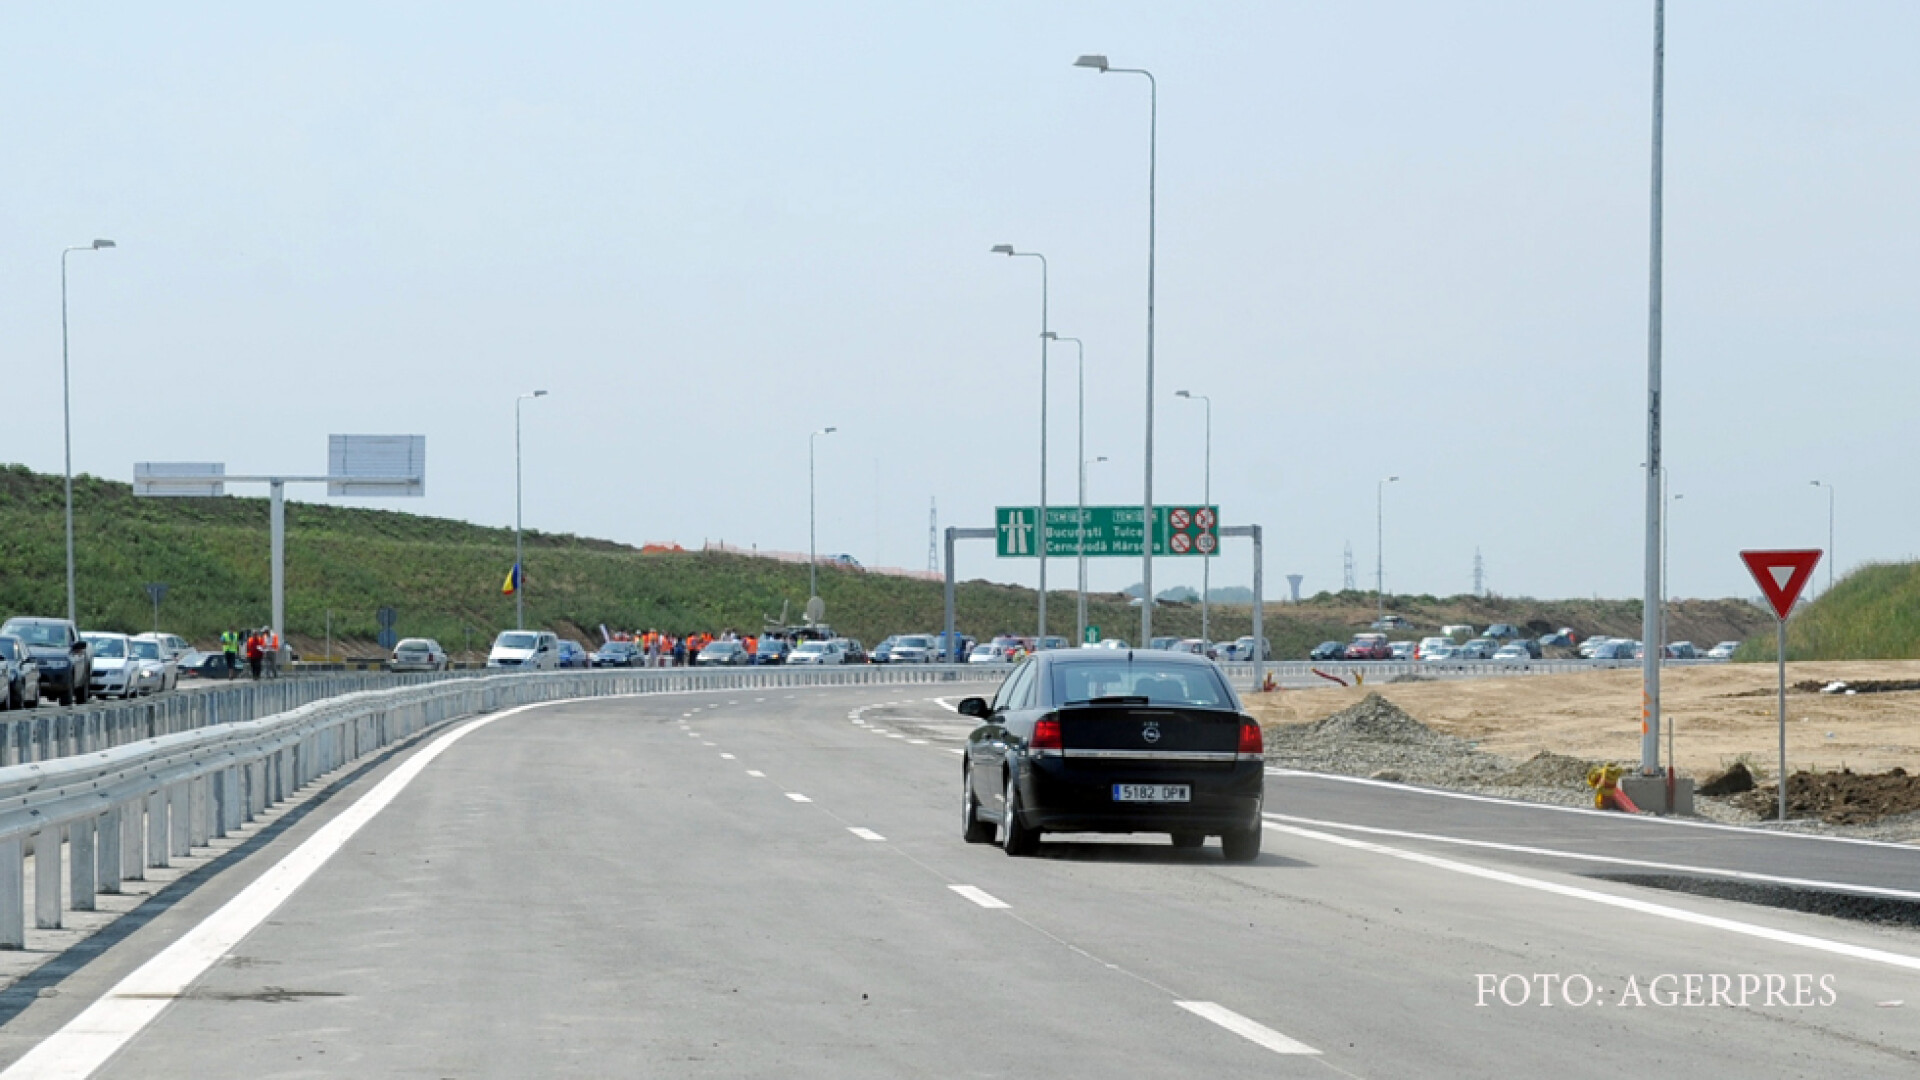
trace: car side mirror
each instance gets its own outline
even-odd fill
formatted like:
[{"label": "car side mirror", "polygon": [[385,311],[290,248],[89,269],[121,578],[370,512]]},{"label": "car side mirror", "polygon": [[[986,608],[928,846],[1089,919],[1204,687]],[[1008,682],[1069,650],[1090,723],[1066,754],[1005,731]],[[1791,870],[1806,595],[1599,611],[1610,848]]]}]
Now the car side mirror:
[{"label": "car side mirror", "polygon": [[982,719],[988,718],[991,714],[988,704],[984,698],[978,697],[970,697],[963,699],[956,708],[959,714]]},{"label": "car side mirror", "polygon": [[87,651],[87,644],[83,641],[76,641],[70,647],[70,653],[81,653]]}]

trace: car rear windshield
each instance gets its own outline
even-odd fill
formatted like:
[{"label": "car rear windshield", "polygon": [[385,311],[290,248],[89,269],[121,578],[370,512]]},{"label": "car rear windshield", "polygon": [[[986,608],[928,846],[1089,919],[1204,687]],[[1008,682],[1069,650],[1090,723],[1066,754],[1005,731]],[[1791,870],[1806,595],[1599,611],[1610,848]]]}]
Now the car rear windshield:
[{"label": "car rear windshield", "polygon": [[158,644],[154,642],[137,640],[132,642],[132,651],[135,658],[159,660],[160,654]]},{"label": "car rear windshield", "polygon": [[916,635],[904,637],[898,640],[895,647],[920,648],[929,648],[933,646],[933,640],[929,637]]},{"label": "car rear windshield", "polygon": [[496,642],[497,647],[520,649],[531,649],[536,647],[538,642],[537,635],[530,633],[503,633]]},{"label": "car rear windshield", "polygon": [[1194,665],[1159,663],[1151,659],[1120,659],[1056,664],[1051,670],[1054,701],[1064,704],[1085,703],[1107,698],[1144,698],[1147,704],[1229,709],[1235,706],[1227,689],[1213,668]]}]

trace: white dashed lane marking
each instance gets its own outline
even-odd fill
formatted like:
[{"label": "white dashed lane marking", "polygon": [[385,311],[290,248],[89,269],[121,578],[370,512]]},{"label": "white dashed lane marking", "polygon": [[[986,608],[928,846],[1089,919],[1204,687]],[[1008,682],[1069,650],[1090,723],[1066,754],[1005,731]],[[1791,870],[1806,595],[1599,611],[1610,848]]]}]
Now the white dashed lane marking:
[{"label": "white dashed lane marking", "polygon": [[719,756],[724,760],[734,760],[736,759],[734,754],[722,752]]},{"label": "white dashed lane marking", "polygon": [[948,889],[984,908],[995,909],[1005,909],[1011,906],[981,889],[971,885],[950,885]]},{"label": "white dashed lane marking", "polygon": [[765,778],[765,773],[759,770],[747,770],[747,775],[756,778]]},{"label": "white dashed lane marking", "polygon": [[1176,1001],[1175,1005],[1239,1035],[1275,1053],[1294,1055],[1314,1055],[1320,1052],[1308,1046],[1215,1003],[1202,1001]]},{"label": "white dashed lane marking", "polygon": [[790,792],[785,796],[796,803],[809,803],[813,801],[803,794]]},{"label": "white dashed lane marking", "polygon": [[884,841],[885,837],[873,830],[862,827],[848,827],[848,831],[860,838],[867,841]]}]

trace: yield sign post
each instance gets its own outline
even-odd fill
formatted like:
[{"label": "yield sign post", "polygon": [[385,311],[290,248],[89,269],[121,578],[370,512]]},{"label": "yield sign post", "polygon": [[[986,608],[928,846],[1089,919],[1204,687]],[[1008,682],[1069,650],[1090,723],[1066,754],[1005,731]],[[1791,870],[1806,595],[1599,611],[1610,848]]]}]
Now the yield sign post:
[{"label": "yield sign post", "polygon": [[1822,553],[1819,549],[1741,551],[1740,556],[1777,616],[1779,729],[1778,818],[1783,823],[1787,818],[1786,709],[1786,622],[1802,590],[1811,578]]}]

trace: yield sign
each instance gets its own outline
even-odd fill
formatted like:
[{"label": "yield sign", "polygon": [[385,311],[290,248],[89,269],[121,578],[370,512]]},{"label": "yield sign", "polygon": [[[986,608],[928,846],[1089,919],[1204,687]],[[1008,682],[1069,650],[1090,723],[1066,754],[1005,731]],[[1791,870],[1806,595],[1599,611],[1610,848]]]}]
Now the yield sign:
[{"label": "yield sign", "polygon": [[1744,551],[1739,554],[1779,618],[1783,620],[1787,618],[1822,554],[1818,549],[1802,550]]}]

